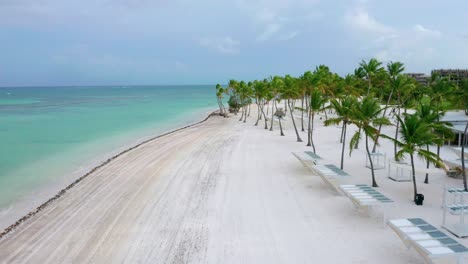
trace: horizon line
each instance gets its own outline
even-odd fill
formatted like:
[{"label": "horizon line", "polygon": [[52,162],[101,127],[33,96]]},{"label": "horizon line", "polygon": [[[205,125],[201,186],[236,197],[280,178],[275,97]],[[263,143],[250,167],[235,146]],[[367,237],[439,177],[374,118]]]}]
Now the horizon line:
[{"label": "horizon line", "polygon": [[217,85],[215,84],[110,84],[108,85],[28,85],[6,86],[0,86],[0,89],[7,88],[49,88],[60,87],[64,88],[91,87],[132,87],[140,86],[138,87],[149,86],[204,86]]}]

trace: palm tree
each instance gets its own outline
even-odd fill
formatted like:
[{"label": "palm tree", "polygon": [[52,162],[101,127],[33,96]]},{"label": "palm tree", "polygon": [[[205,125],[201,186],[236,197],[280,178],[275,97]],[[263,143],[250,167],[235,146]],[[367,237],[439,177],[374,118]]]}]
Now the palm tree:
[{"label": "palm tree", "polygon": [[292,107],[292,100],[296,99],[300,94],[296,79],[290,76],[291,75],[286,75],[284,78],[284,83],[282,91],[281,89],[283,99],[285,99],[289,108],[292,121],[295,131],[297,138],[297,142],[302,142],[302,140],[298,132],[296,125]]},{"label": "palm tree", "polygon": [[358,102],[355,96],[347,96],[341,99],[334,99],[330,102],[335,111],[338,117],[329,119],[324,122],[326,126],[333,124],[337,124],[341,123],[343,124],[340,142],[342,143],[341,160],[341,164],[340,168],[343,169],[344,163],[344,157],[346,140],[346,136],[347,126],[351,121],[352,116],[352,112],[357,104]]},{"label": "palm tree", "polygon": [[364,131],[365,136],[365,140],[366,150],[370,164],[371,169],[372,181],[372,187],[378,187],[375,178],[374,168],[371,153],[369,149],[369,138],[375,141],[378,131],[374,126],[379,125],[391,125],[390,121],[385,117],[382,117],[380,113],[382,110],[380,106],[379,102],[370,95],[363,98],[361,102],[358,102],[351,112],[352,116],[350,122],[356,125],[359,130],[355,133],[350,142],[350,154],[354,146],[355,146],[361,135],[361,130]]},{"label": "palm tree", "polygon": [[[421,103],[419,107],[416,112],[416,114],[420,119],[424,121],[431,126],[433,133],[443,140],[445,138],[453,138],[453,132],[447,127],[453,125],[448,122],[443,122],[439,121],[444,114],[444,112],[439,110],[434,106],[429,103]],[[427,172],[423,183],[428,184],[429,182],[429,175]],[[429,169],[430,163],[427,159],[426,168]],[[426,150],[429,151],[429,145],[426,145]]]},{"label": "palm tree", "polygon": [[366,74],[363,68],[361,67],[359,67],[354,70],[354,74],[352,75],[354,78],[354,86],[355,88],[358,92],[359,96],[362,96],[368,88],[368,85],[364,79],[365,79]]},{"label": "palm tree", "polygon": [[[271,84],[272,90],[275,96],[274,98],[274,102],[275,107],[278,101],[279,103],[281,99],[279,92],[282,91],[284,84],[284,82],[282,78],[278,76],[274,76],[271,80],[270,82]],[[276,106],[276,111],[272,111],[272,117],[270,131],[272,131],[273,127],[273,115],[276,113],[278,113],[278,117],[280,128],[280,135],[284,137],[284,133],[282,127],[281,121],[281,117],[278,112],[278,108]]]},{"label": "palm tree", "polygon": [[[323,65],[319,65],[313,72],[313,76],[311,80],[312,86],[314,89],[318,89],[322,94],[324,99],[323,104],[323,108],[325,111],[325,105],[329,98],[334,97],[334,91],[336,87],[337,81],[337,75],[333,74],[327,66]],[[328,118],[327,113],[328,112],[324,111],[326,121]]]},{"label": "palm tree", "polygon": [[271,85],[269,81],[265,78],[263,81],[263,83],[262,96],[263,100],[261,104],[261,110],[264,118],[265,126],[264,124],[264,129],[268,129],[268,122],[267,115],[264,110],[266,104],[268,111],[268,102],[269,102],[273,99],[273,95],[271,91]]},{"label": "palm tree", "polygon": [[358,96],[361,94],[358,88],[357,87],[357,78],[356,76],[351,74],[347,74],[344,78],[340,78],[338,81],[338,87],[337,85],[338,90],[336,91],[335,92],[334,96],[336,97],[345,96],[349,95]]},{"label": "palm tree", "polygon": [[[237,80],[231,79],[229,82],[227,89],[227,92],[231,94],[231,96],[228,103],[232,100],[232,101],[237,107],[241,105],[241,104],[238,92],[237,91],[239,86],[239,82]],[[239,108],[236,108],[234,112],[234,113],[236,116]]]},{"label": "palm tree", "polygon": [[245,95],[247,84],[246,85],[245,81],[241,81],[237,87],[237,90],[236,90],[239,96],[241,109],[241,116],[239,120],[240,121],[242,121],[244,118],[244,114],[246,111],[244,101],[245,101],[246,93]]},{"label": "palm tree", "polygon": [[223,115],[224,117],[224,113],[222,103],[222,96],[224,92],[224,90],[220,84],[217,84],[216,87],[216,93],[217,101],[220,111],[220,115]]},{"label": "palm tree", "polygon": [[457,105],[462,109],[464,109],[465,114],[468,115],[468,79],[464,79],[461,83],[457,90],[454,93],[454,101],[455,105]]},{"label": "palm tree", "polygon": [[416,203],[417,191],[417,186],[415,173],[414,156],[416,154],[421,158],[428,161],[433,164],[440,165],[441,163],[440,157],[436,154],[427,150],[425,146],[430,145],[439,144],[443,140],[432,132],[432,126],[415,114],[410,115],[406,115],[402,121],[401,117],[397,116],[401,125],[400,134],[402,141],[383,135],[382,136],[393,141],[401,148],[395,156],[395,160],[401,160],[406,155],[410,156],[414,194],[414,200]]},{"label": "palm tree", "polygon": [[253,94],[253,92],[249,84],[244,81],[241,81],[238,85],[236,91],[237,92],[239,96],[242,109],[241,119],[240,117],[239,121],[243,120],[244,124],[248,115],[248,106],[250,105],[251,101],[251,97]]},{"label": "palm tree", "polygon": [[270,127],[269,131],[273,131],[273,125],[275,109],[276,98],[278,97],[278,90],[275,86],[279,84],[275,84],[274,77],[272,77],[270,76],[268,80],[269,80],[269,92],[271,104],[271,120]]},{"label": "palm tree", "polygon": [[[442,102],[446,99],[452,95],[456,87],[455,83],[446,78],[442,78],[436,74],[432,74],[429,86],[429,95],[431,99],[431,104],[433,104],[438,110],[443,108]],[[440,148],[443,140],[440,145],[437,145],[437,155],[440,155]]]},{"label": "palm tree", "polygon": [[[414,90],[415,86],[411,79],[404,75],[398,75],[395,79],[393,83],[394,92],[396,93],[397,97],[397,104],[398,104],[396,116],[401,118],[401,107],[406,103],[404,102],[408,101],[411,96],[412,91]],[[396,126],[394,139],[396,140],[398,139],[399,129],[400,124],[399,121],[398,117],[396,120]],[[395,140],[394,142],[394,156],[396,156],[397,150],[397,145]]]},{"label": "palm tree", "polygon": [[[385,107],[382,115],[385,116],[389,105],[393,96],[395,89],[397,77],[405,70],[404,64],[400,62],[389,62],[387,65],[387,71],[389,76],[390,82],[390,93],[387,99]],[[375,154],[377,143],[378,145],[378,141],[382,126],[379,126],[379,130],[378,128],[379,133],[376,139],[376,141],[373,147],[373,151]]]},{"label": "palm tree", "polygon": [[[362,60],[359,65],[358,69],[355,70],[355,74],[356,74],[366,80],[367,84],[367,92],[366,96],[369,96],[372,88],[372,84],[374,77],[386,69],[384,69],[381,65],[383,64],[374,58],[370,58],[369,62]],[[355,142],[354,148],[358,149],[359,143],[359,136]],[[361,131],[361,128],[359,128],[359,135]]]},{"label": "palm tree", "polygon": [[362,60],[360,64],[360,67],[365,75],[364,75],[366,80],[368,84],[367,95],[369,95],[372,87],[372,79],[378,74],[385,70],[384,69],[381,65],[383,64],[377,60],[378,59],[372,58],[367,62],[363,60]]},{"label": "palm tree", "polygon": [[307,146],[312,146],[314,154],[316,152],[315,145],[313,140],[314,120],[315,115],[318,111],[322,110],[325,100],[321,92],[315,89],[311,92],[309,108],[309,115],[311,119],[311,122],[309,122],[308,131],[308,142]]},{"label": "palm tree", "polygon": [[[305,131],[304,126],[304,113],[308,111],[307,102],[307,93],[309,89],[308,73],[309,75],[312,72],[308,71],[301,75],[298,79],[298,83],[300,88],[301,98],[301,131]],[[304,109],[304,103],[306,107]]]},{"label": "palm tree", "polygon": [[[314,88],[315,89],[317,82],[317,75],[313,73],[310,71],[306,71],[302,77],[303,81],[307,88],[306,93],[306,105],[305,110],[303,107],[303,113],[304,111],[308,113],[308,134],[309,132],[311,127],[311,123],[312,121],[310,111],[310,100],[307,98],[311,96],[311,93]],[[311,146],[311,139],[309,134],[308,135],[308,142],[307,146]]]},{"label": "palm tree", "polygon": [[263,113],[262,107],[264,92],[264,83],[256,80],[254,80],[252,86],[255,99],[255,103],[257,104],[257,119],[255,125],[256,126],[257,126],[262,117],[262,113]]}]

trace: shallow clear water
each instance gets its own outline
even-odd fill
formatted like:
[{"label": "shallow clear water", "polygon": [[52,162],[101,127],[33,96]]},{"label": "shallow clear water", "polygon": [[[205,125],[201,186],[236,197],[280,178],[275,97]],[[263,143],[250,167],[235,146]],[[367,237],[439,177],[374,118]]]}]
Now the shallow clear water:
[{"label": "shallow clear water", "polygon": [[207,110],[216,108],[213,86],[130,86],[128,87],[40,87],[0,88],[0,206],[6,206],[30,192],[39,186],[80,167],[102,154],[116,149],[125,144],[132,143],[137,138],[156,134],[192,121],[198,120]]}]

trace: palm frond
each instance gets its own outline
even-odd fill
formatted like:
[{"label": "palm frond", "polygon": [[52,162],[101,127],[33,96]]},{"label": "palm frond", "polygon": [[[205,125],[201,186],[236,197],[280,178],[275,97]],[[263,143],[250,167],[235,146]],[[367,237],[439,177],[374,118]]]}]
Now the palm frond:
[{"label": "palm frond", "polygon": [[325,126],[336,125],[343,121],[343,119],[339,117],[335,117],[337,118],[329,118],[329,119],[324,121],[324,124]]},{"label": "palm frond", "polygon": [[418,149],[417,153],[420,158],[424,160],[428,161],[433,164],[437,166],[443,167],[444,166],[443,162],[439,156],[437,154],[430,151],[428,151],[424,149]]},{"label": "palm frond", "polygon": [[349,155],[351,156],[352,151],[357,143],[358,143],[361,137],[361,132],[360,134],[357,130],[353,136],[350,141],[350,150]]}]

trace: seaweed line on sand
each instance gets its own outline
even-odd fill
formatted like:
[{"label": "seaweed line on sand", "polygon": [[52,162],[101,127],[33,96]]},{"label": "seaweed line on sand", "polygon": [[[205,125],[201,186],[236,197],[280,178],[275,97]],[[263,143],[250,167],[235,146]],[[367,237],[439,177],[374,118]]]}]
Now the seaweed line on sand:
[{"label": "seaweed line on sand", "polygon": [[63,196],[66,192],[72,188],[80,182],[101,168],[108,164],[112,161],[126,153],[135,149],[145,144],[160,138],[180,131],[200,124],[206,122],[211,116],[216,115],[218,111],[212,111],[209,115],[199,122],[193,123],[177,129],[164,133],[143,141],[109,158],[83,175],[61,190],[54,196],[45,202],[29,213],[18,220],[13,224],[8,227],[2,232],[0,234],[0,240],[30,218],[35,215],[41,211],[49,205]]}]

